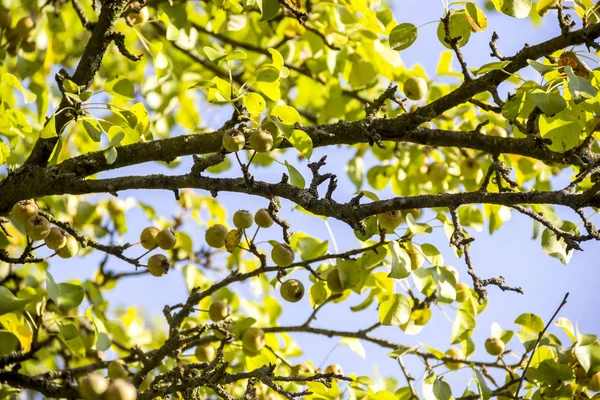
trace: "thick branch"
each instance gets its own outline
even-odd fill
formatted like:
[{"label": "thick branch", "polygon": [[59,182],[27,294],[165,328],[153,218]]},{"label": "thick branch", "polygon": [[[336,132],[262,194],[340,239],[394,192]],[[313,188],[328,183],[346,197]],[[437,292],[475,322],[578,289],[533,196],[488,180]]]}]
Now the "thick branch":
[{"label": "thick branch", "polygon": [[[118,1],[103,2],[102,9],[98,21],[95,25],[89,40],[74,74],[70,79],[77,85],[86,89],[90,86],[96,73],[99,69],[104,55],[110,43],[109,36],[113,33],[115,24],[127,3],[125,0],[116,0]],[[58,137],[44,139],[40,138],[36,143],[31,154],[27,160],[25,165],[45,165],[51,154],[58,139]],[[75,115],[64,110],[72,104],[67,96],[64,96],[57,110],[55,119],[56,131],[59,135],[70,121],[74,119]]]}]

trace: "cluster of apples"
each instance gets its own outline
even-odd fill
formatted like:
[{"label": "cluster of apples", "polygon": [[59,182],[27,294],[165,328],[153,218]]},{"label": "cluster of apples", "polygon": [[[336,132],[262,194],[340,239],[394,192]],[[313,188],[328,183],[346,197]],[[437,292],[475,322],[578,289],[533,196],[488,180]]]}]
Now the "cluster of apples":
[{"label": "cluster of apples", "polygon": [[0,31],[6,41],[2,46],[6,46],[6,50],[9,55],[14,56],[16,55],[19,48],[26,52],[31,52],[35,51],[35,43],[31,35],[31,34],[35,28],[35,21],[30,16],[22,17],[12,28],[12,23],[13,21],[11,13],[9,10],[0,9]]},{"label": "cluster of apples", "polygon": [[[245,352],[251,356],[259,354],[262,349],[266,346],[265,332],[261,328],[255,327],[250,327],[242,334],[242,346]],[[213,322],[217,322],[224,321],[232,313],[227,303],[223,301],[214,301],[210,306],[208,311],[209,317]],[[214,348],[211,344],[203,344],[196,347],[195,354],[199,361],[206,362],[211,361],[214,357],[216,352]],[[215,331],[215,336],[220,339],[224,339],[224,335],[220,331]],[[232,324],[226,324],[227,330],[232,329]]]},{"label": "cluster of apples", "polygon": [[[250,133],[248,140],[249,147],[258,152],[263,153],[272,150],[274,140],[271,133],[262,129],[252,129]],[[237,130],[231,130],[223,133],[222,142],[223,148],[230,152],[237,152],[242,150],[246,145],[246,138],[244,134]]]},{"label": "cluster of apples", "polygon": [[[258,355],[266,345],[265,333],[263,329],[256,327],[249,327],[242,335],[242,347],[245,353],[251,356]],[[214,322],[220,322],[225,320],[231,315],[231,310],[226,302],[219,300],[211,303],[208,310],[209,318]],[[195,350],[195,355],[198,360],[202,362],[208,362],[214,359],[216,352],[215,348],[209,343],[205,343],[197,346]],[[303,363],[292,368],[292,375],[296,376],[305,375],[314,375],[315,371],[310,364]],[[342,367],[338,364],[333,364],[328,366],[325,372],[339,375],[343,375]],[[215,330],[215,335],[219,340],[224,338],[223,333]],[[226,325],[226,329],[230,330],[234,325],[230,323]],[[293,281],[300,282],[295,280],[290,280],[285,283]],[[302,285],[302,293],[305,291]]]},{"label": "cluster of apples", "polygon": [[[140,234],[140,244],[146,249],[150,251],[155,249],[158,247],[164,250],[170,250],[174,248],[177,242],[176,235],[169,229],[160,230],[155,227],[145,227]],[[165,275],[171,267],[167,258],[164,254],[156,254],[149,257],[147,264],[150,274],[157,277]]]},{"label": "cluster of apples", "polygon": [[387,233],[392,233],[399,225],[405,221],[407,215],[411,214],[415,220],[419,219],[422,214],[422,209],[408,209],[406,210],[394,210],[389,212],[383,213],[377,215],[378,222],[381,229],[385,229]]},{"label": "cluster of apples", "polygon": [[70,258],[77,254],[79,248],[79,244],[74,236],[64,233],[59,227],[53,227],[45,217],[39,214],[39,209],[36,203],[32,200],[22,200],[14,205],[11,213],[15,221],[24,224],[24,228],[27,235],[32,241],[38,241],[43,240],[48,248],[55,251],[58,256],[62,258]]},{"label": "cluster of apples", "polygon": [[[240,230],[246,230],[252,227],[254,223],[260,228],[268,228],[272,226],[274,222],[267,210],[263,208],[259,210],[253,215],[250,211],[244,210],[239,210],[234,213],[233,219],[233,223],[236,228]],[[205,241],[209,246],[217,249],[225,246],[227,237],[230,232],[223,224],[214,224],[205,232]],[[292,264],[295,258],[295,253],[287,244],[279,243],[273,246],[271,253],[271,257],[274,263],[281,267],[286,267]]]},{"label": "cluster of apples", "polygon": [[[135,387],[129,380],[130,374],[126,367],[126,364],[121,360],[115,360],[110,362],[107,368],[108,379],[98,372],[92,372],[80,381],[79,386],[79,390],[80,394],[84,400],[135,400],[137,397],[137,391]],[[153,375],[148,375],[139,388],[140,392],[148,389],[153,379]]]}]

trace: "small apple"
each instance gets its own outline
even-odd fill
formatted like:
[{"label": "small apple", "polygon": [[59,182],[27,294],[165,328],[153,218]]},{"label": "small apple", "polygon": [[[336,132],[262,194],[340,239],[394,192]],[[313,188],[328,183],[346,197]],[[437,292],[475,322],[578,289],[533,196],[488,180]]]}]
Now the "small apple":
[{"label": "small apple", "polygon": [[38,214],[38,207],[33,200],[23,200],[18,202],[14,205],[12,209],[12,213],[13,217],[17,222],[24,223],[32,217]]},{"label": "small apple", "polygon": [[157,245],[157,241],[156,237],[160,231],[157,227],[147,227],[142,230],[140,237],[140,242],[143,248],[149,250],[155,248]]},{"label": "small apple", "polygon": [[216,248],[222,248],[225,244],[225,239],[228,232],[227,228],[220,224],[215,224],[206,231],[205,238],[206,243],[211,247]]},{"label": "small apple", "polygon": [[176,244],[177,240],[176,236],[173,232],[168,229],[166,229],[159,232],[156,237],[156,241],[159,247],[164,250],[170,250],[174,248]]},{"label": "small apple", "polygon": [[243,349],[252,354],[257,354],[266,346],[265,334],[263,330],[255,327],[251,327],[243,333],[242,340]]},{"label": "small apple", "polygon": [[76,238],[69,234],[66,235],[66,244],[60,248],[56,251],[57,255],[62,258],[70,258],[74,256],[78,253],[79,248],[79,244]]},{"label": "small apple", "polygon": [[129,24],[134,25],[142,25],[146,23],[149,19],[150,15],[149,10],[147,7],[141,5],[139,2],[135,1],[130,4],[131,11],[126,17]]},{"label": "small apple", "polygon": [[343,375],[343,370],[340,364],[332,364],[327,367],[325,371],[327,373],[338,375]]},{"label": "small apple", "polygon": [[60,229],[56,227],[51,227],[50,231],[48,235],[44,240],[47,247],[52,250],[57,250],[61,248],[66,245],[67,239],[66,237]]},{"label": "small apple", "polygon": [[24,39],[28,37],[31,32],[35,29],[35,22],[31,17],[27,16],[20,19],[17,23],[15,27],[15,29],[19,34],[20,37]]},{"label": "small apple", "polygon": [[210,344],[201,344],[203,345],[198,345],[195,350],[195,355],[198,360],[202,362],[207,362],[212,360],[215,356],[216,352],[214,347]]},{"label": "small apple", "polygon": [[156,277],[162,276],[168,273],[170,266],[170,264],[166,256],[162,254],[155,254],[149,258],[147,264],[148,270],[150,274]]},{"label": "small apple", "polygon": [[446,178],[448,174],[448,168],[446,164],[442,162],[434,162],[428,166],[427,176],[428,176],[431,182],[436,183],[442,183]]},{"label": "small apple", "polygon": [[125,362],[121,360],[115,360],[110,362],[107,369],[107,375],[111,380],[115,380],[121,378],[123,379],[128,377],[129,375],[125,365]]},{"label": "small apple", "polygon": [[480,165],[477,159],[471,158],[466,158],[461,161],[460,166],[462,175],[464,179],[469,180],[477,180],[480,170]]},{"label": "small apple", "polygon": [[229,306],[223,301],[215,301],[210,305],[209,310],[209,316],[212,321],[217,322],[222,320],[226,318],[230,313]]},{"label": "small apple", "polygon": [[283,283],[280,289],[280,293],[283,299],[289,302],[294,303],[300,301],[304,295],[305,291],[304,284],[303,286],[302,282],[296,279],[290,279]]},{"label": "small apple", "polygon": [[327,281],[327,285],[333,294],[341,293],[344,291],[340,278],[338,268],[333,268],[328,274],[326,279]]},{"label": "small apple", "polygon": [[485,342],[485,348],[488,353],[489,354],[493,356],[498,356],[503,353],[505,349],[505,345],[503,341],[502,340],[498,338],[490,337]]},{"label": "small apple", "polygon": [[103,400],[135,400],[137,397],[137,391],[134,385],[127,381],[123,379],[117,379],[112,381],[103,396]]},{"label": "small apple", "polygon": [[[464,359],[464,354],[462,350],[458,348],[450,348],[445,354],[446,357],[451,357],[459,359]],[[448,369],[452,370],[456,370],[460,369],[463,364],[464,363],[453,361],[447,360],[443,362],[445,363],[444,364]]]},{"label": "small apple", "polygon": [[233,217],[233,222],[235,226],[239,229],[247,229],[251,227],[253,223],[253,217],[252,213],[246,210],[240,210],[236,211]]},{"label": "small apple", "polygon": [[443,268],[444,268],[448,271],[454,276],[457,283],[459,282],[459,274],[455,267],[449,266],[443,266]]},{"label": "small apple", "polygon": [[418,220],[422,215],[422,210],[418,208],[413,208],[415,209],[407,209],[402,211],[402,214],[404,221],[409,214],[412,215],[415,220]]},{"label": "small apple", "polygon": [[468,285],[464,283],[458,283],[456,286],[456,301],[460,303],[461,303],[465,302],[468,298],[470,289]]},{"label": "small apple", "polygon": [[313,366],[307,363],[302,363],[292,367],[291,375],[294,376],[307,376],[314,375],[315,373]]},{"label": "small apple", "polygon": [[79,385],[79,392],[83,399],[88,400],[100,400],[102,396],[109,386],[109,382],[104,376],[96,372],[94,372],[89,374],[84,378],[81,381]]},{"label": "small apple", "polygon": [[378,221],[379,221],[379,225],[381,229],[385,229],[387,233],[392,233],[404,220],[401,210],[395,210],[377,215]]},{"label": "small apple", "polygon": [[404,83],[403,90],[405,95],[411,100],[415,101],[420,100],[426,96],[428,88],[427,83],[423,78],[418,78],[412,77],[407,79]]},{"label": "small apple", "polygon": [[42,240],[46,238],[49,235],[51,227],[50,224],[46,218],[40,215],[35,215],[28,219],[25,223],[25,229],[26,233],[33,241]]},{"label": "small apple", "polygon": [[252,131],[250,135],[249,142],[251,148],[258,152],[267,152],[271,150],[273,145],[273,139],[272,135],[268,132],[261,129],[257,129]]},{"label": "small apple", "polygon": [[293,263],[295,256],[295,254],[291,248],[285,244],[279,243],[273,247],[271,253],[271,257],[274,263],[278,266],[282,267],[286,267]]},{"label": "small apple", "polygon": [[222,144],[225,149],[230,152],[237,152],[241,150],[245,147],[246,139],[244,135],[240,132],[236,130],[231,130],[224,133],[222,140]]},{"label": "small apple", "polygon": [[273,225],[274,222],[270,215],[266,209],[262,208],[255,213],[254,217],[254,221],[257,225],[258,226],[262,228],[268,228]]}]

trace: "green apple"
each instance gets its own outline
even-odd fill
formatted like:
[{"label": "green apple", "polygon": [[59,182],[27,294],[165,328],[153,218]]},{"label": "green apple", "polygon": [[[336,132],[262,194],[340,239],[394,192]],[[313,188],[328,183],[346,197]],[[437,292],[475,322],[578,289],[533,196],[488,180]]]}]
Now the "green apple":
[{"label": "green apple", "polygon": [[[450,348],[445,354],[446,357],[451,357],[459,359],[464,359],[464,354],[462,350],[458,348]],[[463,364],[464,363],[453,361],[447,360],[443,362],[445,363],[444,364],[448,369],[453,370],[457,370],[461,368]]]},{"label": "green apple", "polygon": [[290,279],[283,283],[280,289],[280,293],[283,299],[289,302],[294,303],[299,301],[303,298],[305,291],[304,284],[303,286],[302,282],[296,279]]},{"label": "green apple", "polygon": [[420,100],[426,96],[428,88],[427,83],[424,78],[418,78],[412,77],[407,79],[404,83],[403,90],[405,95],[411,100],[415,101]]}]

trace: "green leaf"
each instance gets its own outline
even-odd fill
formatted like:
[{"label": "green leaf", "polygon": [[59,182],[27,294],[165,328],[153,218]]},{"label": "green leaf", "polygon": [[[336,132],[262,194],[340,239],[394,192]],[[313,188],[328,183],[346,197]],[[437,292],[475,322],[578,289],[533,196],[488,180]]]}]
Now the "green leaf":
[{"label": "green leaf", "polygon": [[511,63],[511,61],[496,61],[498,62],[493,62],[485,64],[479,68],[478,69],[474,68],[470,68],[471,71],[476,75],[481,75],[491,71],[500,70],[504,69],[507,65]]},{"label": "green leaf", "polygon": [[491,389],[489,388],[483,375],[477,368],[473,367],[472,367],[475,375],[476,381],[477,384],[480,397],[483,400],[487,400],[491,398]]},{"label": "green leaf", "polygon": [[305,180],[298,170],[293,166],[286,161],[284,162],[288,170],[288,171],[290,178],[290,183],[294,186],[301,188],[304,188],[306,184]]},{"label": "green leaf", "polygon": [[365,86],[375,79],[377,75],[377,71],[374,65],[370,62],[366,60],[362,59],[358,59],[351,63],[351,71],[349,77],[349,81],[350,85],[354,88],[361,88]]},{"label": "green leaf", "polygon": [[535,89],[528,95],[536,104],[540,108],[544,114],[548,116],[552,116],[560,112],[566,108],[567,104],[563,97],[557,92],[552,92],[548,93],[540,89]]},{"label": "green leaf", "polygon": [[24,87],[23,86],[17,77],[5,71],[0,78],[0,82],[5,83],[11,86],[19,91],[23,95],[24,103],[27,104],[31,103],[35,101],[37,97],[35,94]]},{"label": "green leaf", "polygon": [[532,0],[492,0],[492,2],[498,11],[515,18],[525,18],[529,16],[532,6]]},{"label": "green leaf", "polygon": [[112,342],[104,324],[101,319],[95,317],[92,311],[92,307],[88,307],[86,311],[86,316],[92,320],[94,327],[95,331],[94,340],[94,346],[96,350],[100,351],[104,351],[108,350],[111,346]]},{"label": "green leaf", "polygon": [[396,279],[403,279],[408,277],[411,273],[411,261],[409,256],[406,250],[400,246],[397,241],[393,241],[388,244],[391,254],[392,261],[391,264],[391,271],[388,276],[388,277]]},{"label": "green leaf", "polygon": [[[461,47],[467,44],[471,34],[471,25],[466,16],[466,11],[460,11],[458,12],[452,12],[449,19],[449,28],[450,38],[462,37],[458,44]],[[451,47],[446,41],[446,31],[443,22],[440,22],[437,29],[437,35],[439,40],[445,47],[450,49]]]},{"label": "green leaf", "polygon": [[528,64],[536,70],[541,74],[544,75],[549,72],[551,72],[559,68],[558,66],[549,65],[543,64],[535,60],[533,60],[529,59],[528,61],[527,59]]},{"label": "green leaf", "polygon": [[270,67],[264,69],[258,74],[256,84],[256,88],[262,92],[266,96],[270,99],[274,101],[279,101],[281,98],[280,83],[279,72],[277,69]]},{"label": "green leaf", "polygon": [[411,23],[402,23],[393,28],[389,36],[389,44],[391,49],[399,51],[403,50],[411,46],[417,39],[418,35],[418,31],[415,25]]},{"label": "green leaf", "polygon": [[209,46],[204,46],[203,50],[207,58],[211,61],[216,64],[219,60],[224,59],[227,55],[228,53],[224,51],[218,50],[215,49]]},{"label": "green leaf", "polygon": [[[19,345],[19,340],[13,333],[5,331],[0,331],[0,357],[10,353],[17,350]],[[5,397],[0,397],[1,399]]]},{"label": "green leaf", "polygon": [[350,160],[345,168],[349,178],[355,184],[357,191],[361,188],[364,177],[364,166],[365,166],[363,158],[356,156]]},{"label": "green leaf", "polygon": [[1,139],[0,142],[0,165],[4,164],[7,160],[10,155],[10,149]]},{"label": "green leaf", "polygon": [[326,286],[323,282],[319,281],[312,286],[309,293],[309,297],[313,308],[323,303],[327,298],[327,291]]},{"label": "green leaf", "polygon": [[340,341],[340,343],[348,346],[352,351],[360,356],[363,360],[366,359],[366,353],[364,348],[362,344],[359,339],[355,338],[347,337],[343,337]]},{"label": "green leaf", "polygon": [[262,16],[260,20],[263,21],[267,21],[273,19],[277,14],[280,8],[279,1],[277,0],[256,0],[257,3],[261,12]]},{"label": "green leaf", "polygon": [[575,352],[577,359],[580,364],[589,374],[590,369],[592,373],[600,372],[600,343],[596,342],[584,346],[580,345],[575,347]]},{"label": "green leaf", "polygon": [[456,344],[468,339],[470,337],[476,326],[476,321],[474,316],[469,312],[462,309],[457,310],[455,319],[453,323],[450,340],[451,344]]},{"label": "green leaf", "polygon": [[180,35],[180,33],[179,29],[170,22],[169,17],[165,12],[160,11],[157,15],[159,21],[160,20],[165,25],[166,29],[166,36],[167,40],[171,41],[175,41],[179,39]]},{"label": "green leaf", "polygon": [[60,309],[67,310],[78,307],[83,300],[84,296],[84,291],[81,285],[66,283],[56,284],[52,276],[49,272],[46,272],[47,281],[46,279],[48,294],[49,296]]},{"label": "green leaf", "polygon": [[548,148],[553,151],[562,152],[567,151],[579,145],[583,127],[578,118],[578,114],[572,110],[567,108],[552,117],[548,117],[544,115],[541,116],[539,121],[540,133],[542,137],[552,140],[552,144],[548,145]]},{"label": "green leaf", "polygon": [[537,333],[541,332],[544,328],[544,323],[541,317],[535,314],[529,313],[523,313],[513,322],[519,325],[524,329],[528,331]]},{"label": "green leaf", "polygon": [[383,190],[387,186],[395,172],[393,166],[375,166],[370,169],[367,173],[367,181],[371,187],[377,190]]},{"label": "green leaf", "polygon": [[32,300],[31,298],[25,299],[20,299],[13,295],[13,293],[7,288],[3,286],[0,286],[0,316],[12,312],[17,311],[21,309]]},{"label": "green leaf", "polygon": [[302,154],[309,160],[311,156],[313,151],[313,144],[312,140],[309,135],[305,132],[301,130],[294,129],[291,134],[288,138],[288,140],[294,147],[297,150]]},{"label": "green leaf", "polygon": [[83,120],[83,125],[88,135],[92,140],[96,142],[100,142],[101,138],[101,134],[102,132],[99,127],[95,123],[93,124],[87,121],[88,120]]},{"label": "green leaf", "polygon": [[[542,232],[542,247],[545,252],[552,257],[559,259],[564,265],[568,264],[573,254],[573,248],[567,252],[567,245],[562,238],[560,240],[554,232],[547,228]],[[574,234],[579,234],[577,226],[573,223],[569,221],[563,221],[558,227],[563,231]]]},{"label": "green leaf", "polygon": [[476,32],[482,31],[486,29],[488,25],[487,18],[484,12],[474,3],[468,2],[465,7],[466,16],[470,24],[472,29]]},{"label": "green leaf", "polygon": [[347,289],[353,289],[360,281],[361,272],[360,269],[360,264],[356,260],[350,259],[338,259],[336,264],[338,269],[342,288]]},{"label": "green leaf", "polygon": [[591,84],[589,80],[574,74],[572,69],[570,66],[566,66],[565,69],[567,76],[568,88],[576,104],[595,97],[597,93],[597,89]]},{"label": "green leaf", "polygon": [[112,164],[116,161],[118,153],[116,149],[112,146],[107,149],[103,153],[108,164]]},{"label": "green leaf", "polygon": [[[262,113],[265,109],[266,103],[262,95],[254,92],[250,92],[243,97],[243,104],[250,114],[258,114]],[[211,82],[213,81],[208,81]]]},{"label": "green leaf", "polygon": [[573,344],[576,341],[575,332],[572,322],[567,318],[566,317],[562,317],[557,319],[556,326],[562,329],[569,337],[569,338]]},{"label": "green leaf", "polygon": [[53,114],[50,119],[46,122],[44,126],[40,132],[40,137],[46,139],[46,138],[50,138],[58,136],[56,131],[55,120],[55,115]]},{"label": "green leaf", "polygon": [[301,117],[297,110],[291,106],[283,105],[278,105],[272,109],[270,114],[279,118],[284,124],[292,126],[301,121]]},{"label": "green leaf", "polygon": [[406,217],[406,221],[409,229],[414,235],[424,235],[432,233],[433,229],[430,225],[423,223],[417,223],[415,220],[413,215],[409,213]]},{"label": "green leaf", "polygon": [[66,78],[62,81],[63,85],[63,89],[64,88],[66,92],[71,93],[78,94],[79,92],[79,86],[69,79],[66,79]]},{"label": "green leaf", "polygon": [[450,304],[454,302],[456,298],[456,279],[452,273],[448,269],[441,267],[434,267],[432,270],[432,275],[434,280],[436,284],[437,292],[438,302],[448,304]]},{"label": "green leaf", "polygon": [[123,97],[127,99],[133,99],[135,95],[134,85],[130,80],[125,77],[121,75],[118,75],[106,81],[104,85],[104,91],[112,95],[119,96]]},{"label": "green leaf", "polygon": [[380,301],[379,308],[379,316],[381,324],[386,325],[394,325],[399,326],[409,321],[411,312],[411,308],[409,300],[404,295],[396,293],[396,294],[387,295],[383,297],[383,301]]}]

